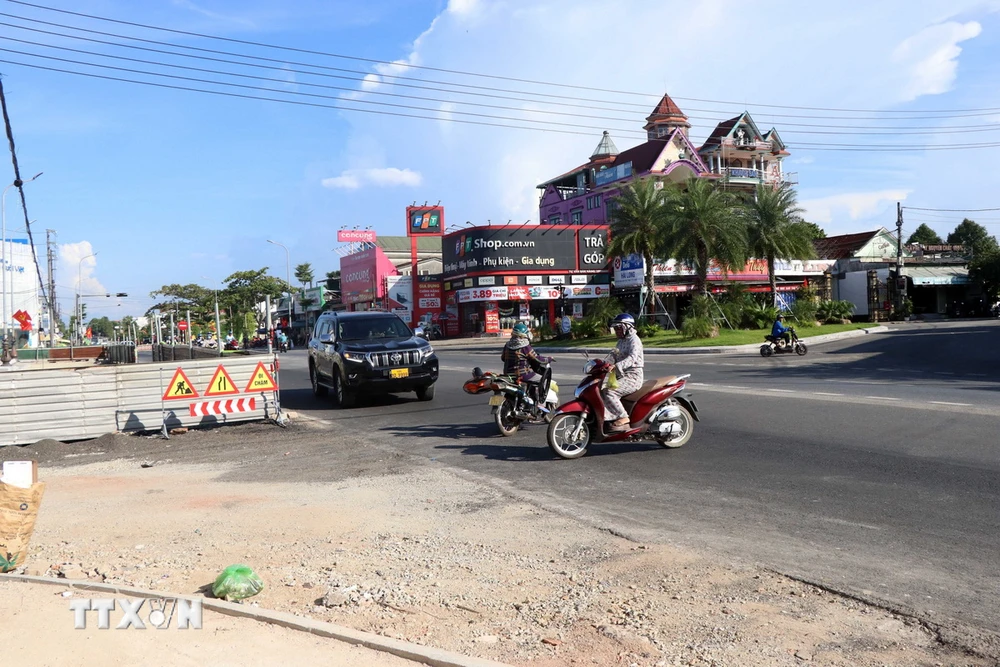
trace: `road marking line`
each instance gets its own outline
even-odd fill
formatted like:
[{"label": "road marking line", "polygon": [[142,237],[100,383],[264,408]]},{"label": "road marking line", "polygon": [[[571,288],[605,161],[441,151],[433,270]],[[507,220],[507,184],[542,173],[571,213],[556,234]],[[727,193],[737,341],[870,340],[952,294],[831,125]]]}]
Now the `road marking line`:
[{"label": "road marking line", "polygon": [[828,396],[843,396],[845,395],[841,393],[821,392],[811,392],[815,395]]},{"label": "road marking line", "polygon": [[724,385],[720,385],[720,387],[728,388],[732,389],[749,390],[750,388],[746,386]]},{"label": "road marking line", "polygon": [[793,390],[783,389],[767,388],[766,391],[785,393],[797,393],[797,392]]},{"label": "road marking line", "polygon": [[955,375],[955,373],[951,372],[934,372],[934,374],[943,375]]},{"label": "road marking line", "polygon": [[867,398],[871,399],[891,401],[899,401],[900,399],[899,398],[879,396],[865,396],[862,398]]},{"label": "road marking line", "polygon": [[964,407],[968,407],[972,405],[967,403],[950,402],[938,401],[928,401],[933,404],[953,406]]}]

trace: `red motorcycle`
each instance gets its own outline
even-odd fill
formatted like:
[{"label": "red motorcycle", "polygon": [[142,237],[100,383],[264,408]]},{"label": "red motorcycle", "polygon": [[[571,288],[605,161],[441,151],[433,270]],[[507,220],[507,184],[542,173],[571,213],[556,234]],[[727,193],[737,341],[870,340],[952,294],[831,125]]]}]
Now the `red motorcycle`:
[{"label": "red motorcycle", "polygon": [[584,368],[585,376],[575,391],[575,399],[560,406],[550,424],[547,433],[548,444],[554,453],[563,458],[574,459],[583,456],[591,442],[615,442],[653,440],[666,448],[676,448],[688,443],[693,433],[695,421],[700,421],[692,395],[682,392],[690,375],[664,377],[646,381],[637,391],[622,398],[622,402],[629,415],[630,423],[625,431],[608,431],[605,419],[605,407],[602,392],[612,366],[604,360],[589,360]]}]

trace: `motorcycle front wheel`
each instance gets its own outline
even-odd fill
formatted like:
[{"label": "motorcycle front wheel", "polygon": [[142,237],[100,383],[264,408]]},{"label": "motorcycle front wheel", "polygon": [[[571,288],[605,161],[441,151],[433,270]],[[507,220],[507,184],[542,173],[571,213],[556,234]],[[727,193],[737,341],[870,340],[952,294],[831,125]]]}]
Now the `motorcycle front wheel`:
[{"label": "motorcycle front wheel", "polygon": [[796,354],[800,356],[804,356],[807,352],[808,348],[804,343],[800,343],[796,342],[795,349]]},{"label": "motorcycle front wheel", "polygon": [[514,435],[517,431],[520,425],[520,421],[514,415],[514,405],[512,401],[508,399],[494,409],[494,419],[500,433],[504,436],[509,437]]},{"label": "motorcycle front wheel", "polygon": [[[575,459],[584,455],[591,440],[591,433],[590,428],[582,414],[565,413],[565,414],[556,415],[549,425],[547,432],[547,440],[551,450],[558,456],[565,459]],[[579,435],[574,439],[574,433],[580,428]]]}]

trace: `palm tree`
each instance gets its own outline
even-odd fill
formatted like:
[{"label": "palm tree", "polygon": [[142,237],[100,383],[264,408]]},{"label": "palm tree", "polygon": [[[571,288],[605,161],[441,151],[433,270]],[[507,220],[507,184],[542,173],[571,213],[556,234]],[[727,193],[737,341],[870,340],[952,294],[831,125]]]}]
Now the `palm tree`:
[{"label": "palm tree", "polygon": [[608,247],[608,256],[612,258],[621,257],[631,254],[641,255],[645,262],[646,283],[648,311],[654,312],[654,288],[653,273],[654,259],[658,251],[667,223],[664,191],[658,179],[647,178],[637,180],[624,187],[614,200],[615,204],[613,216],[610,222],[610,239]]},{"label": "palm tree", "polygon": [[716,187],[715,183],[705,178],[691,177],[683,187],[676,186],[670,190],[666,199],[667,232],[663,242],[666,255],[693,268],[696,275],[696,287],[701,294],[708,295],[707,275],[713,260],[725,274],[734,266],[743,266],[746,260],[747,241],[745,228],[738,213],[738,205],[733,195]]},{"label": "palm tree", "polygon": [[766,260],[773,306],[777,306],[777,291],[774,265],[776,260],[808,259],[816,256],[812,243],[812,230],[810,225],[802,220],[803,210],[797,204],[795,192],[787,183],[778,188],[758,184],[754,199],[745,202],[742,212],[746,220],[748,236],[748,250],[753,257]]}]

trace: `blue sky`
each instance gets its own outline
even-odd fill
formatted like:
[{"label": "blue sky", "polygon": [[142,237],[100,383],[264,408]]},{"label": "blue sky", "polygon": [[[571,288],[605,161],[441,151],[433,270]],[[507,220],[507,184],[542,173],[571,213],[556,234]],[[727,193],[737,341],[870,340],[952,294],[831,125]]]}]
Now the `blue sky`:
[{"label": "blue sky", "polygon": [[[69,52],[67,48],[260,76],[273,81],[229,78],[225,81],[274,88],[273,94],[127,73],[0,51],[0,60],[245,94],[431,116],[426,120],[220,96],[90,78],[0,62],[22,175],[45,174],[25,188],[37,240],[53,228],[61,245],[57,281],[63,313],[69,313],[79,274],[84,293],[129,292],[128,299],[88,303],[91,316],[141,315],[152,302],[148,293],[167,283],[213,284],[234,271],[264,267],[284,278],[286,253],[267,238],[287,245],[293,265],[310,261],[318,277],[338,267],[336,232],[341,226],[371,227],[383,235],[402,235],[407,204],[442,201],[449,224],[537,220],[537,184],[585,161],[607,128],[621,150],[640,142],[643,119],[666,91],[692,119],[691,137],[699,144],[718,122],[748,109],[763,131],[774,126],[792,149],[785,171],[797,172],[799,198],[810,218],[832,234],[894,226],[896,201],[910,207],[968,209],[1000,207],[995,156],[999,148],[867,152],[822,150],[797,144],[911,145],[923,148],[1000,142],[1000,2],[887,0],[879,2],[803,3],[790,0],[739,6],[726,2],[555,0],[300,0],[291,4],[248,0],[36,0],[47,7],[196,33],[395,63],[390,65],[246,45],[93,20],[0,0],[0,29],[3,49],[216,80],[223,77]],[[266,67],[251,68],[118,47],[30,31],[26,27],[123,43],[124,39],[74,31],[75,27],[167,42],[177,47],[130,42],[148,48],[196,47],[270,58]],[[906,211],[905,234],[924,221],[945,236],[964,214]],[[562,84],[558,87],[419,69],[414,65]],[[539,119],[564,123],[565,133],[520,129]],[[8,228],[23,228],[15,196],[8,195]],[[1000,232],[1000,212],[967,215]],[[448,122],[462,118],[519,127],[505,128]],[[360,74],[318,70],[305,65],[357,70]],[[392,82],[447,89],[451,92],[402,87]],[[511,121],[463,115],[459,112],[505,116]],[[4,150],[5,180],[14,178]],[[71,29],[47,26],[27,19],[65,24]],[[315,76],[318,71],[356,80]],[[389,93],[433,98],[418,101]]]}]

